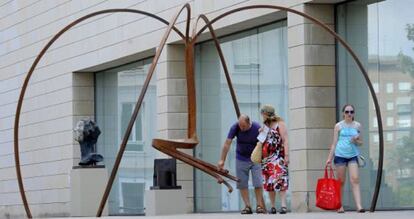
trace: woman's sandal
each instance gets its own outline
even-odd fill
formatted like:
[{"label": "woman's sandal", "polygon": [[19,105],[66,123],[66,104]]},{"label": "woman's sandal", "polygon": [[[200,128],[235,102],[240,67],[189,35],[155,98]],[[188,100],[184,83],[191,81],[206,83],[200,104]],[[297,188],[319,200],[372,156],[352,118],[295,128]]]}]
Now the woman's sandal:
[{"label": "woman's sandal", "polygon": [[252,214],[253,213],[252,210],[250,206],[246,206],[241,212],[241,214]]},{"label": "woman's sandal", "polygon": [[365,213],[365,209],[363,208],[359,209],[356,211],[359,213]]},{"label": "woman's sandal", "polygon": [[266,214],[266,210],[262,207],[261,206],[257,206],[256,211],[257,214]]},{"label": "woman's sandal", "polygon": [[274,207],[272,207],[270,211],[270,214],[276,214],[277,212],[276,208]]},{"label": "woman's sandal", "polygon": [[337,210],[337,213],[345,213],[344,209],[343,208],[342,206],[341,208]]},{"label": "woman's sandal", "polygon": [[280,214],[286,214],[287,212],[287,208],[285,207],[281,207],[280,212]]}]

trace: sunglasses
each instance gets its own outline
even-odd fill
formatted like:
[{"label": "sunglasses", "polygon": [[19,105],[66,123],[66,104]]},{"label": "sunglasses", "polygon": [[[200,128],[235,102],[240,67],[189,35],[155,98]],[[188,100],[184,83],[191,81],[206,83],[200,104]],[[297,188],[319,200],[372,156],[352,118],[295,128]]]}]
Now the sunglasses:
[{"label": "sunglasses", "polygon": [[354,114],[354,111],[352,110],[350,111],[344,111],[345,114]]}]

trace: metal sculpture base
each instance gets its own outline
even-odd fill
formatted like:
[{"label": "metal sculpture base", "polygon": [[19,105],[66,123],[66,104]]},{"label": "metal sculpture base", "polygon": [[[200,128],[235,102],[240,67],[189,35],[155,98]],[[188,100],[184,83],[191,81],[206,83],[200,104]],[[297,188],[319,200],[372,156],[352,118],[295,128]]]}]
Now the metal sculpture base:
[{"label": "metal sculpture base", "polygon": [[[80,166],[74,166],[70,173],[71,193],[71,217],[95,217],[96,213],[96,209],[99,207],[99,203],[103,192],[105,188],[108,177],[107,170],[104,165],[99,165],[88,168]],[[106,203],[103,213],[103,215],[108,215],[107,205]]]}]

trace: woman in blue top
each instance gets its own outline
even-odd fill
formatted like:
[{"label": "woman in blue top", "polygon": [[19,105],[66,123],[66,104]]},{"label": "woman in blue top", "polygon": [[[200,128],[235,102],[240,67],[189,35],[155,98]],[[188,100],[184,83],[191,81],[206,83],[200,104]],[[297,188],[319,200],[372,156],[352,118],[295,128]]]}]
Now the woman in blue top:
[{"label": "woman in blue top", "polygon": [[[353,105],[347,104],[342,109],[344,119],[336,124],[334,128],[334,133],[333,142],[330,148],[330,152],[327,159],[326,164],[330,164],[333,159],[336,169],[337,176],[341,182],[341,193],[346,177],[346,169],[348,166],[349,172],[350,180],[355,202],[357,208],[357,212],[361,213],[365,212],[361,204],[360,185],[359,180],[358,163],[357,165],[359,152],[357,145],[362,145],[363,142],[360,134],[361,127],[360,123],[354,120],[354,115],[355,111]],[[338,211],[338,213],[345,213],[342,206]]]}]

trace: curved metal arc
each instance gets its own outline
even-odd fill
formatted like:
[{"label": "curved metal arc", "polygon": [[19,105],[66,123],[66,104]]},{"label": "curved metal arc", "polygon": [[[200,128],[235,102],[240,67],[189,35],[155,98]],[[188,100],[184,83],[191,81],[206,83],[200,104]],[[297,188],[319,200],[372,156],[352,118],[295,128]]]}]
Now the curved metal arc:
[{"label": "curved metal arc", "polygon": [[191,14],[191,5],[190,7],[189,3],[187,3],[183,6],[185,7],[187,11],[186,28],[185,42],[186,44],[191,40],[190,37],[190,33],[189,35],[190,30]]},{"label": "curved metal arc", "polygon": [[232,98],[233,104],[237,117],[237,119],[240,115],[240,111],[235,92],[227,66],[224,55],[221,48],[220,43],[218,39],[214,29],[210,23],[209,25],[209,19],[203,14],[201,14],[197,19],[195,24],[194,26],[192,40],[192,45],[194,45],[196,41],[196,31],[198,22],[201,18],[204,21],[209,29],[211,35],[215,44],[216,49],[218,53],[224,72],[229,89]]},{"label": "curved metal arc", "polygon": [[[30,68],[24,80],[19,97],[17,105],[16,110],[14,125],[14,153],[17,179],[20,193],[27,217],[32,219],[32,215],[28,204],[21,173],[19,151],[19,127],[21,110],[26,90],[31,77],[37,65],[46,52],[57,39],[64,33],[74,26],[83,21],[95,16],[108,13],[127,12],[132,13],[143,14],[149,16],[158,20],[170,26],[169,22],[158,16],[147,12],[133,9],[108,9],[91,13],[77,19],[69,24],[63,28],[45,45],[41,51],[37,56]],[[174,26],[173,28],[176,33],[185,40],[185,36]]]},{"label": "curved metal arc", "polygon": [[252,9],[274,9],[287,11],[301,16],[306,18],[310,20],[324,29],[334,37],[349,53],[353,58],[364,77],[364,78],[369,90],[375,106],[377,117],[378,128],[379,136],[379,155],[377,176],[376,180],[375,189],[372,200],[370,210],[371,212],[375,211],[377,201],[379,193],[382,175],[384,151],[383,140],[383,131],[382,118],[379,103],[372,84],[370,80],[367,72],[363,66],[362,63],[354,52],[348,44],[334,31],[329,28],[329,27],[319,20],[311,16],[299,11],[293,9],[280,6],[268,5],[256,5],[252,6],[247,6],[234,9],[220,15],[213,19],[203,27],[199,30],[192,40],[196,41],[197,38],[208,26],[229,15],[240,11]]},{"label": "curved metal arc", "polygon": [[[100,217],[104,208],[105,204],[107,200],[111,189],[121,161],[123,154],[125,150],[128,139],[142,103],[146,92],[155,69],[156,65],[157,64],[162,51],[171,32],[179,16],[185,7],[187,8],[187,12],[190,13],[190,7],[188,3],[181,8],[173,18],[168,27],[157,49],[151,65],[148,71],[147,77],[144,83],[139,97],[125,133],[119,150],[109,179],[102,198],[97,212],[96,217]],[[188,39],[184,40],[187,42]]]}]

